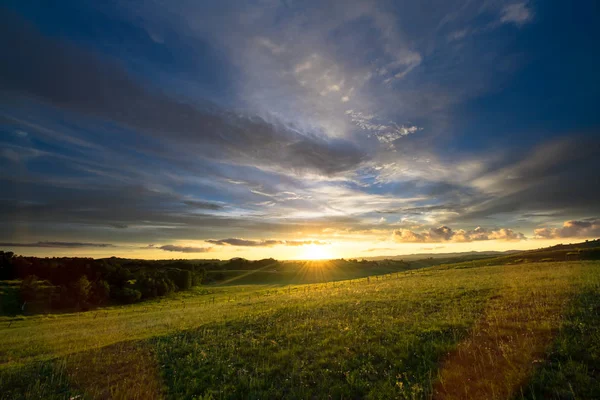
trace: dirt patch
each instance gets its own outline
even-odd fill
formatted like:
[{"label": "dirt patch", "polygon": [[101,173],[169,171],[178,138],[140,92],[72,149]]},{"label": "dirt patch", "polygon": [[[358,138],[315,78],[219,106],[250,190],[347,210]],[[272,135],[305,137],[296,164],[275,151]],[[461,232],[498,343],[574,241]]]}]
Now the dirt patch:
[{"label": "dirt patch", "polygon": [[68,356],[66,360],[66,368],[69,379],[73,385],[81,390],[85,398],[100,399],[162,399],[162,383],[156,359],[150,347],[140,342],[122,342],[117,344],[109,346],[96,350],[79,353]]},{"label": "dirt patch", "polygon": [[566,295],[558,295],[554,293],[530,293],[526,296],[494,296],[489,299],[484,316],[474,328],[469,337],[460,344],[444,361],[438,375],[438,381],[434,388],[434,399],[508,399],[518,394],[536,366],[544,356],[556,333],[560,322],[560,316],[565,304]]}]

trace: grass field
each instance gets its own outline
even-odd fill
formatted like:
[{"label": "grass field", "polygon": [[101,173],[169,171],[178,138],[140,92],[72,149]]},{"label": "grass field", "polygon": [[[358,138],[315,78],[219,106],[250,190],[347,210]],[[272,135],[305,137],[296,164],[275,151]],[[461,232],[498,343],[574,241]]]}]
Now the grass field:
[{"label": "grass field", "polygon": [[85,398],[180,398],[215,399],[328,398],[413,399],[600,398],[600,261],[581,261],[494,266],[467,265],[402,272],[374,278],[306,285],[227,285],[203,287],[156,301],[84,312],[0,318],[0,398],[5,399],[36,398],[52,399]]}]

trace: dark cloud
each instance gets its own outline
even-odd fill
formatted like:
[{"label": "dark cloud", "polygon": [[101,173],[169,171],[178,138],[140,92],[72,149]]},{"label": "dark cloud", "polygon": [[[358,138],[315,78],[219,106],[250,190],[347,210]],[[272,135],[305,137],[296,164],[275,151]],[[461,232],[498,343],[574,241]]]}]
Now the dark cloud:
[{"label": "dark cloud", "polygon": [[441,204],[439,205],[424,206],[403,208],[384,210],[378,210],[377,213],[382,214],[397,214],[418,215],[427,214],[431,212],[437,211],[458,212],[463,210],[465,206],[461,206],[452,204]]},{"label": "dark cloud", "polygon": [[0,43],[5,50],[4,59],[0,66],[0,90],[11,97],[18,95],[32,96],[58,107],[114,121],[161,139],[181,151],[190,151],[211,159],[227,159],[250,165],[262,164],[297,171],[315,171],[330,175],[354,168],[365,159],[364,154],[350,142],[339,139],[326,139],[317,133],[301,132],[297,127],[288,125],[280,121],[223,110],[208,104],[192,104],[172,98],[157,90],[143,86],[116,63],[110,63],[69,43],[42,36],[39,32],[16,16],[3,13],[0,22]]},{"label": "dark cloud", "polygon": [[[331,216],[307,220],[302,218],[271,219],[260,214],[240,215],[214,215],[193,210],[183,203],[181,196],[169,191],[151,190],[143,186],[120,185],[115,183],[65,187],[50,180],[42,181],[0,180],[0,184],[4,189],[0,201],[0,219],[11,228],[0,231],[0,240],[13,241],[17,227],[24,225],[35,230],[39,237],[63,237],[65,232],[72,232],[72,237],[95,241],[140,242],[159,243],[168,241],[209,239],[213,235],[224,237],[247,237],[289,235],[299,231],[309,234],[321,232],[325,227],[351,227],[360,223],[360,218]],[[127,226],[127,229],[114,229],[115,226]]]},{"label": "dark cloud", "polygon": [[245,247],[269,247],[277,245],[291,246],[316,245],[323,245],[330,244],[327,242],[315,240],[298,241],[274,240],[276,239],[265,240],[258,240],[260,241],[234,238],[227,238],[229,239],[213,240],[206,240],[206,242],[213,244],[222,246],[227,245]]},{"label": "dark cloud", "polygon": [[521,215],[521,217],[526,219],[533,218],[555,217],[562,215],[562,213],[556,212],[551,212],[547,213],[525,213]]},{"label": "dark cloud", "polygon": [[201,201],[191,200],[185,200],[183,203],[191,207],[196,209],[211,210],[219,210],[223,209],[223,206],[219,204]]},{"label": "dark cloud", "polygon": [[501,213],[522,212],[555,213],[558,209],[562,213],[581,214],[600,213],[600,176],[597,172],[600,168],[600,140],[578,136],[573,136],[569,138],[548,142],[536,148],[518,162],[490,172],[474,181],[482,190],[491,194],[491,198],[474,204],[452,221],[471,221]]},{"label": "dark cloud", "polygon": [[534,229],[534,235],[538,238],[548,239],[563,238],[583,238],[600,237],[600,219],[591,219],[582,221],[574,220],[564,221],[562,228],[555,228],[549,227]]},{"label": "dark cloud", "polygon": [[28,247],[51,248],[77,248],[94,247],[103,248],[116,247],[112,244],[100,243],[73,242],[43,241],[32,243],[0,243],[0,247]]},{"label": "dark cloud", "polygon": [[267,240],[259,241],[249,240],[234,238],[227,238],[229,239],[211,240],[206,240],[206,242],[213,244],[222,246],[225,245],[237,246],[250,247],[267,247],[276,245],[283,244],[283,241],[277,240]]},{"label": "dark cloud", "polygon": [[455,234],[452,229],[446,226],[441,226],[439,227],[430,229],[429,234],[430,238],[434,241],[447,241],[452,239],[452,238]]},{"label": "dark cloud", "polygon": [[511,229],[504,228],[489,230],[479,227],[472,230],[466,230],[460,229],[455,231],[447,226],[441,226],[437,228],[432,228],[427,231],[421,232],[416,232],[406,229],[395,230],[392,236],[395,241],[403,243],[407,242],[416,243],[431,243],[446,242],[450,241],[455,242],[468,242],[486,240],[495,240],[516,241],[525,240],[525,236],[522,233],[516,232]]},{"label": "dark cloud", "polygon": [[183,246],[175,245],[164,245],[156,248],[166,251],[172,252],[193,253],[203,253],[211,251],[212,248],[194,247]]}]

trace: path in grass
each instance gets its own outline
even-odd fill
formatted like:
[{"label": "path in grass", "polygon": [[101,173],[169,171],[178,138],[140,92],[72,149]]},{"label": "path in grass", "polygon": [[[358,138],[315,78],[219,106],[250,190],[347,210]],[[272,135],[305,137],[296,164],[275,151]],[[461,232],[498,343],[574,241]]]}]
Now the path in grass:
[{"label": "path in grass", "polygon": [[[543,362],[549,347],[559,331],[566,308],[571,301],[577,289],[581,290],[586,284],[591,275],[588,270],[582,270],[575,265],[563,264],[564,277],[569,279],[558,281],[550,286],[549,278],[541,265],[538,274],[530,274],[527,282],[519,281],[512,268],[506,270],[497,277],[502,280],[502,292],[491,298],[480,321],[474,326],[469,336],[446,358],[438,375],[438,381],[434,390],[434,399],[507,399],[520,395],[524,386],[537,366]],[[517,289],[525,285],[529,288],[526,292]]]},{"label": "path in grass", "polygon": [[66,358],[66,369],[68,378],[73,388],[80,391],[90,398],[97,399],[133,399],[150,400],[162,398],[162,382],[160,378],[159,367],[151,347],[142,341],[127,341],[95,350],[72,354]]},{"label": "path in grass", "polygon": [[587,269],[583,289],[573,300],[565,311],[566,317],[560,327],[559,332],[543,362],[538,363],[534,374],[527,386],[522,389],[519,398],[532,399],[600,399],[600,265],[594,270]]}]

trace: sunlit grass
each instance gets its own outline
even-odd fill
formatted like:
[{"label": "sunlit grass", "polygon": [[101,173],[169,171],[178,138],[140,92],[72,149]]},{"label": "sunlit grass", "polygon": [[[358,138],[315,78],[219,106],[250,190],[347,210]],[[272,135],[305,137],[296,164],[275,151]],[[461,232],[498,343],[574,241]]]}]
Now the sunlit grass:
[{"label": "sunlit grass", "polygon": [[[281,286],[230,286],[205,288],[157,301],[82,313],[0,318],[0,398],[63,398],[80,394],[95,398],[193,398],[281,398],[430,398],[491,398],[506,398],[506,394],[535,393],[551,379],[562,389],[587,394],[576,382],[590,383],[585,369],[570,368],[574,387],[565,389],[565,378],[557,378],[552,366],[532,387],[523,386],[543,362],[552,343],[577,343],[577,329],[561,330],[572,316],[599,312],[589,302],[582,308],[573,302],[579,294],[597,290],[600,279],[599,262],[571,262],[440,270],[433,269],[321,284]],[[323,264],[322,274],[337,268],[332,260]],[[307,261],[304,273],[312,272],[319,263]],[[572,347],[560,345],[562,357],[568,357]]]}]

